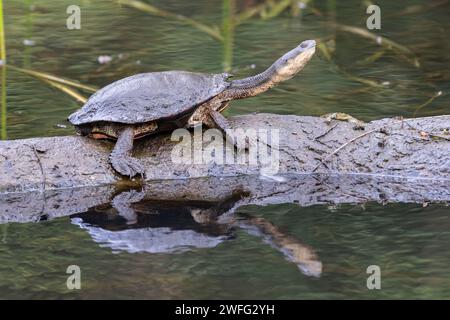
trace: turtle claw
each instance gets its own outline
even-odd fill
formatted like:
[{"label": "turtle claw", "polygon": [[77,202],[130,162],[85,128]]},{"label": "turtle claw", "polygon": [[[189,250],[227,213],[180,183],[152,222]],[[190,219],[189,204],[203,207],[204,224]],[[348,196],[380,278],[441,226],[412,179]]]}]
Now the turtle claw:
[{"label": "turtle claw", "polygon": [[127,156],[121,157],[115,157],[111,156],[110,159],[111,164],[114,169],[119,173],[124,176],[128,176],[131,178],[137,175],[139,175],[144,176],[145,172],[144,166],[143,165],[138,159],[131,157]]}]

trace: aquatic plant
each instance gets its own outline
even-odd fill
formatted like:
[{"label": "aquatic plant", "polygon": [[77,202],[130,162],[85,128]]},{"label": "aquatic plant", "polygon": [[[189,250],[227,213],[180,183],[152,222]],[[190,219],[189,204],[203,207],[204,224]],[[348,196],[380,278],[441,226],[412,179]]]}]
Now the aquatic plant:
[{"label": "aquatic plant", "polygon": [[0,138],[4,141],[7,137],[7,131],[6,127],[7,123],[7,116],[6,93],[6,56],[5,35],[4,30],[3,7],[3,0],[0,0],[0,53],[1,75],[1,81],[0,79],[1,85],[1,123]]}]

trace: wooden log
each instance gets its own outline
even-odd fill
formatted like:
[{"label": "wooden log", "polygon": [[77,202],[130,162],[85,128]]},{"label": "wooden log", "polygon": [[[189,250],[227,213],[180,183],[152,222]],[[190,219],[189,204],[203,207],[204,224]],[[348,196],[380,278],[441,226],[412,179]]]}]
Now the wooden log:
[{"label": "wooden log", "polygon": [[[230,119],[234,128],[279,129],[279,159],[278,174],[350,174],[437,180],[450,180],[450,136],[448,132],[450,125],[450,116],[441,116],[412,119],[385,119],[369,122],[363,130],[354,130],[354,123],[336,120],[328,121],[324,118],[259,114],[235,117]],[[0,142],[0,192],[19,192],[36,190],[40,191],[112,184],[127,181],[112,170],[108,160],[108,156],[113,146],[113,142],[96,140],[73,135],[62,137],[38,138]],[[146,166],[146,181],[210,177],[219,177],[245,175],[260,175],[262,164],[253,165],[235,163],[227,164],[218,164],[213,161],[199,164],[185,163],[173,163],[173,148],[179,143],[170,140],[170,133],[136,141],[135,154]],[[198,152],[198,144],[193,150]]]}]

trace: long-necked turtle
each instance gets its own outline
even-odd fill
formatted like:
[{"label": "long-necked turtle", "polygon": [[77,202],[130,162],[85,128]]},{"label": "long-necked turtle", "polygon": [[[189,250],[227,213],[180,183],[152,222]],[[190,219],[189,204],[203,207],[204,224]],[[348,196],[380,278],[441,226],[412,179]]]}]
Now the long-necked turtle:
[{"label": "long-necked turtle", "polygon": [[101,89],[93,95],[89,99],[82,108],[68,117],[69,121],[74,124],[78,133],[98,139],[106,138],[117,139],[115,146],[109,158],[113,168],[121,174],[130,177],[144,173],[144,168],[140,161],[132,157],[133,140],[154,133],[172,130],[179,127],[191,126],[200,122],[209,127],[215,127],[224,131],[230,127],[227,120],[220,112],[226,108],[231,100],[251,97],[263,92],[283,81],[290,79],[304,67],[314,54],[315,50],[315,40],[306,40],[274,62],[268,69],[257,75],[243,79],[228,81],[230,75],[226,73],[218,74],[205,74],[180,71],[154,72],[134,75],[115,82]]}]

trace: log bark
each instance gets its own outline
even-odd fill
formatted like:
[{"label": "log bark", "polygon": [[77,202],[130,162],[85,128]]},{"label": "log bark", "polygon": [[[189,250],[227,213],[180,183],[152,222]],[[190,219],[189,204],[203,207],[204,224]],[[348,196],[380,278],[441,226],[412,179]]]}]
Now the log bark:
[{"label": "log bark", "polygon": [[[279,172],[274,176],[261,175],[261,167],[241,164],[189,164],[172,162],[172,151],[177,142],[171,141],[169,134],[138,140],[135,147],[135,154],[146,166],[146,198],[175,201],[184,200],[222,201],[238,191],[247,194],[236,203],[263,204],[288,202],[309,205],[321,203],[351,203],[372,201],[387,202],[395,201],[408,202],[450,201],[450,143],[449,138],[450,116],[442,116],[412,119],[383,119],[367,123],[364,130],[355,130],[352,123],[334,120],[330,122],[322,118],[263,114],[233,117],[229,120],[235,128],[279,129]],[[43,215],[58,216],[80,212],[98,204],[109,202],[119,189],[136,185],[136,181],[125,180],[111,169],[107,159],[114,143],[75,136],[38,138],[0,142],[0,209],[3,222],[10,221],[28,221],[38,219]]]}]

